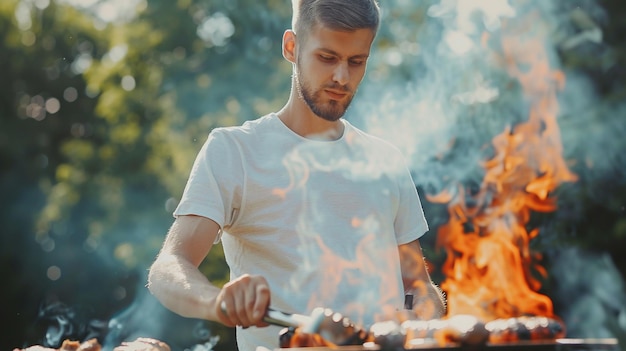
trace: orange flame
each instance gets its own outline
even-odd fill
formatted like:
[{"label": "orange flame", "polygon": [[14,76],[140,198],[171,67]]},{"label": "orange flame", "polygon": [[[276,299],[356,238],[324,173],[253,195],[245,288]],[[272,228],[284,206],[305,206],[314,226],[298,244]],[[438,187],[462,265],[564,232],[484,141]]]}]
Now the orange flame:
[{"label": "orange flame", "polygon": [[[538,293],[542,283],[532,275],[533,270],[544,276],[548,273],[538,262],[541,258],[540,253],[531,253],[528,242],[540,232],[536,229],[528,231],[526,227],[532,211],[547,212],[556,210],[556,203],[551,194],[561,183],[576,181],[577,177],[569,171],[562,156],[560,133],[556,119],[558,112],[557,92],[564,87],[565,74],[550,67],[548,54],[538,32],[542,30],[534,13],[518,24],[508,23],[504,26],[500,39],[505,70],[520,83],[529,111],[528,120],[504,131],[493,139],[494,156],[484,163],[485,175],[478,192],[472,195],[467,194],[463,186],[459,186],[455,194],[447,192],[429,197],[430,202],[449,202],[449,222],[438,229],[437,247],[446,250],[447,257],[442,269],[447,277],[440,287],[447,293],[449,316],[460,314],[472,314],[487,321],[524,315],[554,316],[551,298]],[[483,44],[487,44],[487,37],[483,36]]]}]

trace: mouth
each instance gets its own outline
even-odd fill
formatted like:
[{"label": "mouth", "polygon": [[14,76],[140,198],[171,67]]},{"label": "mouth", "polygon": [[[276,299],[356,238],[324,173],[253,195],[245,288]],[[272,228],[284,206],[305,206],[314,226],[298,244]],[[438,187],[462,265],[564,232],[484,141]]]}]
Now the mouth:
[{"label": "mouth", "polygon": [[331,99],[336,100],[340,100],[349,94],[347,92],[334,90],[324,89],[325,92]]}]

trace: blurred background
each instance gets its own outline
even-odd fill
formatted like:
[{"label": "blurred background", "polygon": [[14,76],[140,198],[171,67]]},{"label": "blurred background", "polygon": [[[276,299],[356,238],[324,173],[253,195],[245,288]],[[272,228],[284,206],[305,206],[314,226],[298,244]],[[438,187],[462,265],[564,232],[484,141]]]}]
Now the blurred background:
[{"label": "blurred background", "polygon": [[[63,339],[84,340],[96,336],[107,348],[142,335],[167,341],[175,350],[232,350],[233,331],[205,321],[184,319],[166,311],[145,291],[146,271],[160,248],[196,154],[212,128],[235,125],[278,109],[287,101],[292,67],[281,56],[281,33],[290,26],[290,0],[1,0],[0,5],[0,225],[2,351],[35,344],[58,347]],[[552,209],[531,212],[523,225],[535,234],[530,245],[538,264],[545,268],[538,289],[553,300],[556,314],[565,319],[571,337],[615,337],[623,341],[626,334],[626,90],[626,3],[620,0],[423,0],[381,0],[383,24],[374,45],[366,76],[346,118],[359,127],[395,143],[407,155],[431,230],[422,243],[436,283],[444,282],[446,274],[442,267],[449,253],[436,238],[451,218],[448,204],[458,196],[458,188],[469,194],[480,193],[489,160],[498,155],[496,137],[529,119],[539,102],[536,92],[553,96],[547,113],[559,124],[544,127],[556,133],[549,146],[537,144],[535,154],[557,154],[572,175],[549,189]],[[220,285],[229,274],[218,245],[201,266],[206,275]],[[523,73],[535,70],[539,73],[527,79]],[[538,175],[546,175],[545,167],[537,167]]]}]

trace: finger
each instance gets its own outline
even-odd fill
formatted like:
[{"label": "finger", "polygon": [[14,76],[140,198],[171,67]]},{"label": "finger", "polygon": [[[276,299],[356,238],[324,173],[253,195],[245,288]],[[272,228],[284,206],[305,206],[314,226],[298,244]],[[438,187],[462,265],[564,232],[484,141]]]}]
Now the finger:
[{"label": "finger", "polygon": [[250,318],[251,313],[248,310],[248,296],[247,298],[248,292],[242,291],[241,297],[237,301],[236,307],[237,319],[237,325],[239,326],[248,327],[252,325]]},{"label": "finger", "polygon": [[235,318],[237,316],[233,313],[234,309],[234,303],[232,297],[227,296],[224,294],[222,294],[221,298],[218,298],[219,304],[218,311],[218,315],[222,323],[226,326],[233,327],[237,325]]},{"label": "finger", "polygon": [[234,325],[243,326],[251,326],[248,314],[247,300],[249,295],[248,291],[253,283],[252,277],[246,273],[240,277],[226,284],[223,289],[224,294],[229,298],[224,299],[227,303],[228,311],[228,316],[230,320]]},{"label": "finger", "polygon": [[245,283],[247,283],[242,291],[242,302],[239,306],[238,315],[240,319],[242,326],[246,327],[254,325],[256,321],[254,317],[254,308],[256,296],[255,295],[256,292],[255,287],[256,282],[252,280]]},{"label": "finger", "polygon": [[260,327],[269,325],[263,320],[270,303],[270,290],[268,284],[264,281],[255,286],[255,290],[254,295],[255,297],[254,302],[251,308],[252,312],[252,318],[255,325]]}]

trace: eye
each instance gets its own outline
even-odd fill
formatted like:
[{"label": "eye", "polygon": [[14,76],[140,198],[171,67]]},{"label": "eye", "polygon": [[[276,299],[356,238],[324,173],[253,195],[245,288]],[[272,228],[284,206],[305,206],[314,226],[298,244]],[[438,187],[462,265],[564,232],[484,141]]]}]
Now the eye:
[{"label": "eye", "polygon": [[351,59],[350,61],[349,59],[349,64],[353,66],[360,66],[365,64],[365,60],[363,59]]},{"label": "eye", "polygon": [[319,57],[321,61],[326,62],[333,62],[335,58],[333,57],[335,56],[320,54]]}]

